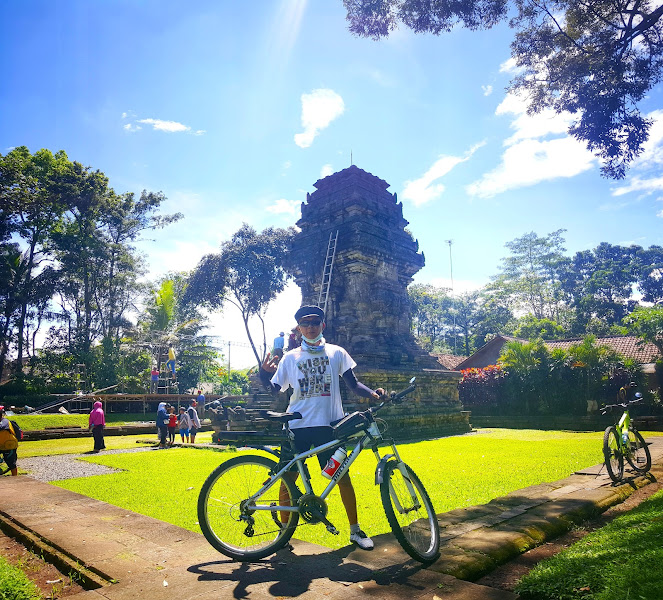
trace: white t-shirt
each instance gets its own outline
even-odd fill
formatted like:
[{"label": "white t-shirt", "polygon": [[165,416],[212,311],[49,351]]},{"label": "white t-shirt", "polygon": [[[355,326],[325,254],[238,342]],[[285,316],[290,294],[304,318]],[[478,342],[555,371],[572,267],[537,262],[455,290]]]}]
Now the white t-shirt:
[{"label": "white t-shirt", "polygon": [[289,387],[294,389],[287,411],[302,413],[302,419],[290,421],[289,425],[291,429],[306,427],[327,426],[333,421],[344,417],[341,398],[339,377],[349,369],[353,369],[357,365],[343,347],[330,344],[325,344],[323,353],[311,353],[300,347],[286,353],[280,362],[271,382],[280,386],[283,392]]}]

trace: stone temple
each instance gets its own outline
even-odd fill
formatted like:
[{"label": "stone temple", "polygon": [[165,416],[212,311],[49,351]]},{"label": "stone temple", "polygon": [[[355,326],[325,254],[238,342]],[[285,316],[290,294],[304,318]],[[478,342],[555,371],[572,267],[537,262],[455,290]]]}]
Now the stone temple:
[{"label": "stone temple", "polygon": [[[388,409],[394,418],[415,437],[469,431],[468,415],[462,412],[457,389],[460,373],[445,370],[436,360],[417,345],[412,334],[407,288],[413,277],[424,265],[424,256],[412,234],[406,228],[408,222],[403,216],[403,207],[389,191],[387,182],[353,165],[316,182],[314,191],[301,206],[301,218],[296,224],[301,230],[295,237],[288,260],[288,268],[301,290],[304,304],[318,304],[329,239],[338,232],[336,250],[328,296],[325,337],[329,342],[345,347],[357,363],[356,374],[369,386],[396,390],[406,386],[410,377],[416,376],[418,387],[413,396],[415,402]],[[344,393],[346,410],[360,400]]]}]

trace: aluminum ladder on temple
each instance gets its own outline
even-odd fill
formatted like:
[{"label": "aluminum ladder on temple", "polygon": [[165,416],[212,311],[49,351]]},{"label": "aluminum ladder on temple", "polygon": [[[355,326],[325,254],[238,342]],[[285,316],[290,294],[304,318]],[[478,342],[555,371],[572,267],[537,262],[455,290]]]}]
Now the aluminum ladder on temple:
[{"label": "aluminum ladder on temple", "polygon": [[329,293],[333,268],[336,252],[338,234],[338,230],[330,232],[328,245],[323,272],[322,280],[320,288],[318,303],[318,307],[322,308],[323,312],[326,314]]}]

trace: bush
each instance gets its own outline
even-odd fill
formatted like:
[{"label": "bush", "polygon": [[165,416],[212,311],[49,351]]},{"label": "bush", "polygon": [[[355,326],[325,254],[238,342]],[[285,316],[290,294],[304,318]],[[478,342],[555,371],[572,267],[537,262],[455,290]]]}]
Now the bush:
[{"label": "bush", "polygon": [[43,597],[36,585],[18,568],[13,566],[0,556],[0,599],[5,600],[37,600]]}]

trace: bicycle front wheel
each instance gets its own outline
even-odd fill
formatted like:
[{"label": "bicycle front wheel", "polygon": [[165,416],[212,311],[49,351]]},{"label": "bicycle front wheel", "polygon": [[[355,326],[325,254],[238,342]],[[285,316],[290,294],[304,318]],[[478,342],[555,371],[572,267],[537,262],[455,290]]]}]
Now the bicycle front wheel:
[{"label": "bicycle front wheel", "polygon": [[610,426],[604,431],[603,449],[606,468],[611,479],[616,483],[620,482],[623,476],[624,462],[624,458],[621,449],[620,442],[615,426]]},{"label": "bicycle front wheel", "polygon": [[629,450],[626,456],[627,459],[632,468],[639,473],[646,473],[651,467],[651,457],[649,449],[641,434],[633,427],[629,427],[628,433],[629,441]]},{"label": "bicycle front wheel", "polygon": [[257,507],[296,505],[298,496],[297,489],[293,482],[282,479],[271,487],[261,496],[248,501],[269,479],[278,470],[276,462],[265,457],[254,455],[234,457],[216,468],[203,484],[198,500],[198,521],[204,536],[213,547],[227,556],[240,561],[258,560],[272,554],[285,545],[292,536],[299,519],[299,513],[271,510],[256,510]]},{"label": "bicycle front wheel", "polygon": [[415,473],[406,464],[392,460],[386,465],[382,482],[380,486],[382,503],[389,523],[396,538],[407,553],[413,558],[424,563],[431,563],[439,557],[440,536],[438,521],[430,499],[422,483]]}]

